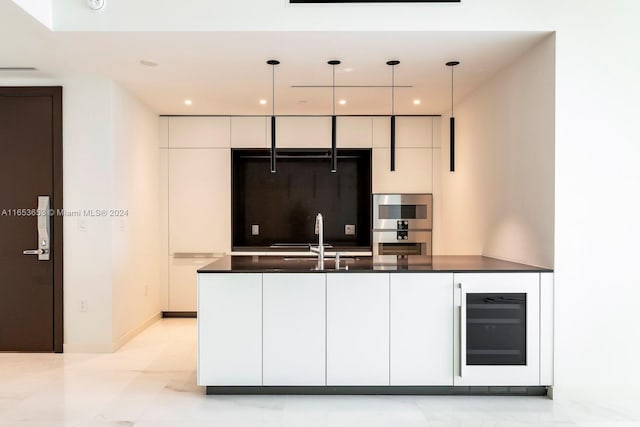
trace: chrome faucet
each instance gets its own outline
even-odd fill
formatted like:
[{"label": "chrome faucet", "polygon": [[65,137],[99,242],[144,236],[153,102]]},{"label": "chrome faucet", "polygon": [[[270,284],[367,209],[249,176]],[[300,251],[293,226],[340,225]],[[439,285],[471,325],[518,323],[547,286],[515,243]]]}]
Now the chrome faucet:
[{"label": "chrome faucet", "polygon": [[318,235],[318,247],[316,248],[310,246],[310,251],[318,254],[318,259],[317,270],[324,270],[324,238],[323,221],[323,217],[321,213],[318,213],[316,217],[315,228]]}]

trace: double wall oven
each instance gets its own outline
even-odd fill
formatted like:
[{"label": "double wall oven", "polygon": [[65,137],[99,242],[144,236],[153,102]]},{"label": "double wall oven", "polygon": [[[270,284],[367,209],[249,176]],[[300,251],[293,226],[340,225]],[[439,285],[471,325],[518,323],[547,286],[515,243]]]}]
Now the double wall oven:
[{"label": "double wall oven", "polygon": [[389,262],[423,260],[432,255],[432,237],[431,237],[433,221],[432,194],[373,194],[373,254],[375,262]]}]

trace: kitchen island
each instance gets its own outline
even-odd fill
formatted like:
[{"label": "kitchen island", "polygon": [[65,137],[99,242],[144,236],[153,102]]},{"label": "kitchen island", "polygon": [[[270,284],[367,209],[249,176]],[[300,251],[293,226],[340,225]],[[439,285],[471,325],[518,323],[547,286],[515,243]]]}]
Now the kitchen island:
[{"label": "kitchen island", "polygon": [[[207,387],[207,393],[458,393],[543,394],[552,383],[553,273],[548,269],[478,256],[437,256],[397,263],[377,262],[371,257],[352,257],[341,260],[337,270],[333,259],[326,259],[324,269],[318,270],[316,257],[227,256],[198,270],[198,384]],[[489,302],[497,300],[501,305],[476,318],[466,317],[478,304],[467,304],[467,297],[481,295]],[[520,307],[508,299],[512,296],[522,298],[520,318],[482,319],[497,313],[503,316]],[[476,353],[496,360],[478,363]],[[494,340],[503,336],[516,337],[506,344]],[[476,343],[478,335],[488,343]]]}]

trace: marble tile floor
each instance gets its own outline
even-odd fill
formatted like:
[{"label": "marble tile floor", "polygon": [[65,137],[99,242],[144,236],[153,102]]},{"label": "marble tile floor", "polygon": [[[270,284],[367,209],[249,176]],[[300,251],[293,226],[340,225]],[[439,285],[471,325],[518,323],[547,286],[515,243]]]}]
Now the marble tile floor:
[{"label": "marble tile floor", "polygon": [[192,426],[259,427],[505,427],[543,426],[566,427],[574,426],[597,427],[640,427],[640,402],[618,400],[609,402],[565,401],[559,402],[540,397],[387,396],[205,396],[203,388],[196,386],[196,324],[194,319],[165,319],[157,322],[116,353],[110,354],[0,354],[0,427],[56,427],[60,426],[85,427],[188,427]]}]

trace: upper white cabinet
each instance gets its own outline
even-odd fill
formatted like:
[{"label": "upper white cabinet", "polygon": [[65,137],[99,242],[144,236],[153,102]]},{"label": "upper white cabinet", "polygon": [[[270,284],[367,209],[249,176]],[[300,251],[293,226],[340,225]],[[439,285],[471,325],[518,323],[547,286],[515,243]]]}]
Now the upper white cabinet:
[{"label": "upper white cabinet", "polygon": [[[331,148],[331,117],[278,117],[276,124],[276,142],[277,148]],[[267,141],[270,145],[270,134]]]},{"label": "upper white cabinet", "polygon": [[263,386],[325,386],[325,274],[311,274],[276,273],[263,275]]},{"label": "upper white cabinet", "polygon": [[230,145],[230,117],[170,117],[168,125],[169,139],[169,148],[228,148]]},{"label": "upper white cabinet", "polygon": [[159,119],[159,148],[168,148],[169,144],[169,118],[165,116],[161,116]]},{"label": "upper white cabinet", "polygon": [[389,385],[389,275],[384,273],[337,273],[327,275],[327,386],[344,386]]},{"label": "upper white cabinet", "polygon": [[169,250],[170,254],[181,253],[224,253],[230,251],[231,237],[230,149],[169,149]]},{"label": "upper white cabinet", "polygon": [[198,384],[210,386],[262,386],[262,274],[230,273],[232,274],[206,274],[198,276]]},{"label": "upper white cabinet", "polygon": [[405,274],[391,273],[390,278],[390,383],[394,386],[453,386],[453,303],[453,275],[449,273],[425,273]]},{"label": "upper white cabinet", "polygon": [[372,158],[372,167],[373,171],[372,184],[373,193],[432,193],[433,189],[432,154],[433,149],[425,148],[400,148],[396,149],[395,171],[390,171],[390,149],[386,148],[374,148]]},{"label": "upper white cabinet", "polygon": [[[430,148],[434,146],[433,141],[433,117],[414,117],[396,116],[396,135],[395,133],[396,148]],[[390,117],[382,117],[373,117],[373,148],[390,148]]]},{"label": "upper white cabinet", "polygon": [[433,117],[401,117],[396,117],[396,146],[400,148],[429,148],[433,147]]},{"label": "upper white cabinet", "polygon": [[267,117],[231,117],[230,121],[231,127],[231,148],[267,148]]},{"label": "upper white cabinet", "polygon": [[337,148],[371,148],[373,140],[373,117],[337,117],[336,130]]}]

